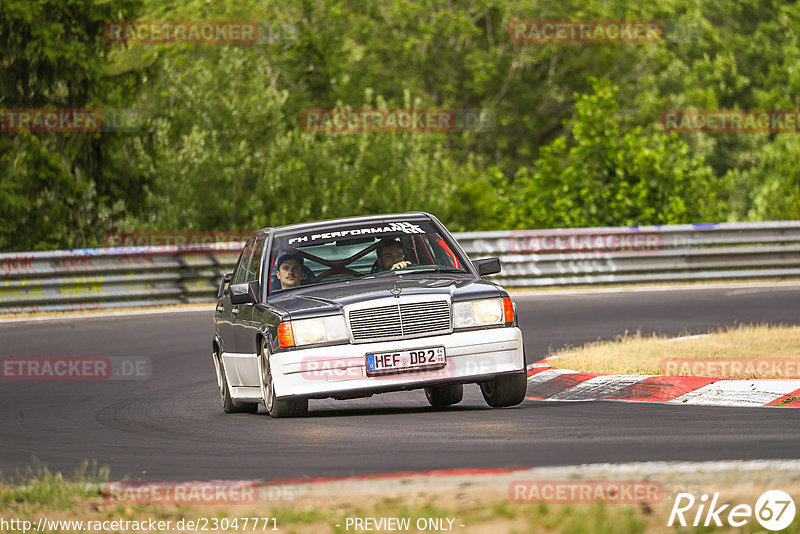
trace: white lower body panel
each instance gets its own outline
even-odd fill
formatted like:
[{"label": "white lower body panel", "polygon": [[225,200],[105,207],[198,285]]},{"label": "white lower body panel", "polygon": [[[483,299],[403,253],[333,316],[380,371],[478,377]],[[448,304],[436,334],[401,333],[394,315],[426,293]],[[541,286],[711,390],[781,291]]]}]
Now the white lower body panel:
[{"label": "white lower body panel", "polygon": [[[516,327],[499,328],[455,333],[444,335],[394,341],[321,347],[281,352],[272,355],[270,359],[275,390],[278,397],[295,396],[320,396],[372,390],[396,390],[411,389],[437,382],[469,382],[471,378],[487,377],[491,375],[525,370],[521,330]],[[432,370],[422,370],[369,377],[366,370],[366,354],[431,347],[440,346],[445,348],[446,364],[444,368]]]}]

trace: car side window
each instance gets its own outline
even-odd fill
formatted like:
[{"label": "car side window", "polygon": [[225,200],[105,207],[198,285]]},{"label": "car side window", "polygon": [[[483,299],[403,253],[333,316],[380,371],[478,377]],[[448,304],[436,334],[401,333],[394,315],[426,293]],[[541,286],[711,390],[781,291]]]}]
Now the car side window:
[{"label": "car side window", "polygon": [[234,285],[244,283],[255,246],[256,235],[252,235],[248,240],[242,251],[241,255],[232,279],[231,284]]},{"label": "car side window", "polygon": [[262,255],[266,239],[257,236],[253,254],[247,269],[244,282],[248,282],[258,280],[259,276],[259,269],[261,262]]}]

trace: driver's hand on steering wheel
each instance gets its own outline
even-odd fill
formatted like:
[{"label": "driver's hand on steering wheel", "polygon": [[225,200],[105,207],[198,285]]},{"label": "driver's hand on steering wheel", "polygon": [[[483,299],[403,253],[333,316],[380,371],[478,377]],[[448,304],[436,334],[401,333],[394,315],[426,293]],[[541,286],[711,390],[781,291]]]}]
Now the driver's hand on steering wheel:
[{"label": "driver's hand on steering wheel", "polygon": [[403,260],[405,261],[400,261],[396,263],[395,263],[391,266],[391,270],[400,269],[407,267],[411,265],[411,261],[407,261]]}]

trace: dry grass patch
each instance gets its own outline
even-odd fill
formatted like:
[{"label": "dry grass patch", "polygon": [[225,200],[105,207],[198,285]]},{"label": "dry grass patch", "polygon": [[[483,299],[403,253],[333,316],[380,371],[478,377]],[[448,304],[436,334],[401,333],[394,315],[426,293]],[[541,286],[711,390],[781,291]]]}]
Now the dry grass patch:
[{"label": "dry grass patch", "polygon": [[702,336],[687,336],[684,340],[655,335],[646,337],[639,334],[622,336],[611,342],[594,342],[577,349],[565,349],[548,356],[549,363],[555,367],[591,372],[615,374],[651,374],[690,375],[735,379],[800,378],[800,326],[741,325],[733,328],[721,329]]}]

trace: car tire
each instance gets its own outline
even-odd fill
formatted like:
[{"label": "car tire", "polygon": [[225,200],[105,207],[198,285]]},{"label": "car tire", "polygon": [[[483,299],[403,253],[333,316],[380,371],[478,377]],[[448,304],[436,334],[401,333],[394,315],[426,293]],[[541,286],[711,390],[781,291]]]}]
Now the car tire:
[{"label": "car tire", "polygon": [[481,391],[486,402],[489,406],[498,408],[518,405],[523,401],[527,390],[527,374],[524,372],[511,374],[498,375],[487,381],[480,383]]},{"label": "car tire", "polygon": [[425,392],[426,397],[430,405],[434,407],[440,407],[452,405],[459,403],[463,398],[463,384],[445,384],[445,385],[426,387]]},{"label": "car tire", "polygon": [[270,416],[274,418],[293,417],[301,417],[307,414],[308,408],[308,399],[304,398],[297,398],[281,399],[276,397],[275,390],[270,367],[270,355],[266,342],[262,342],[262,346],[260,362],[262,378],[262,395],[264,399],[264,404]]},{"label": "car tire", "polygon": [[221,402],[224,413],[258,413],[258,403],[245,403],[234,401],[231,397],[229,388],[223,365],[220,357],[218,353],[214,353],[214,361],[217,374],[218,386],[220,392]]}]

